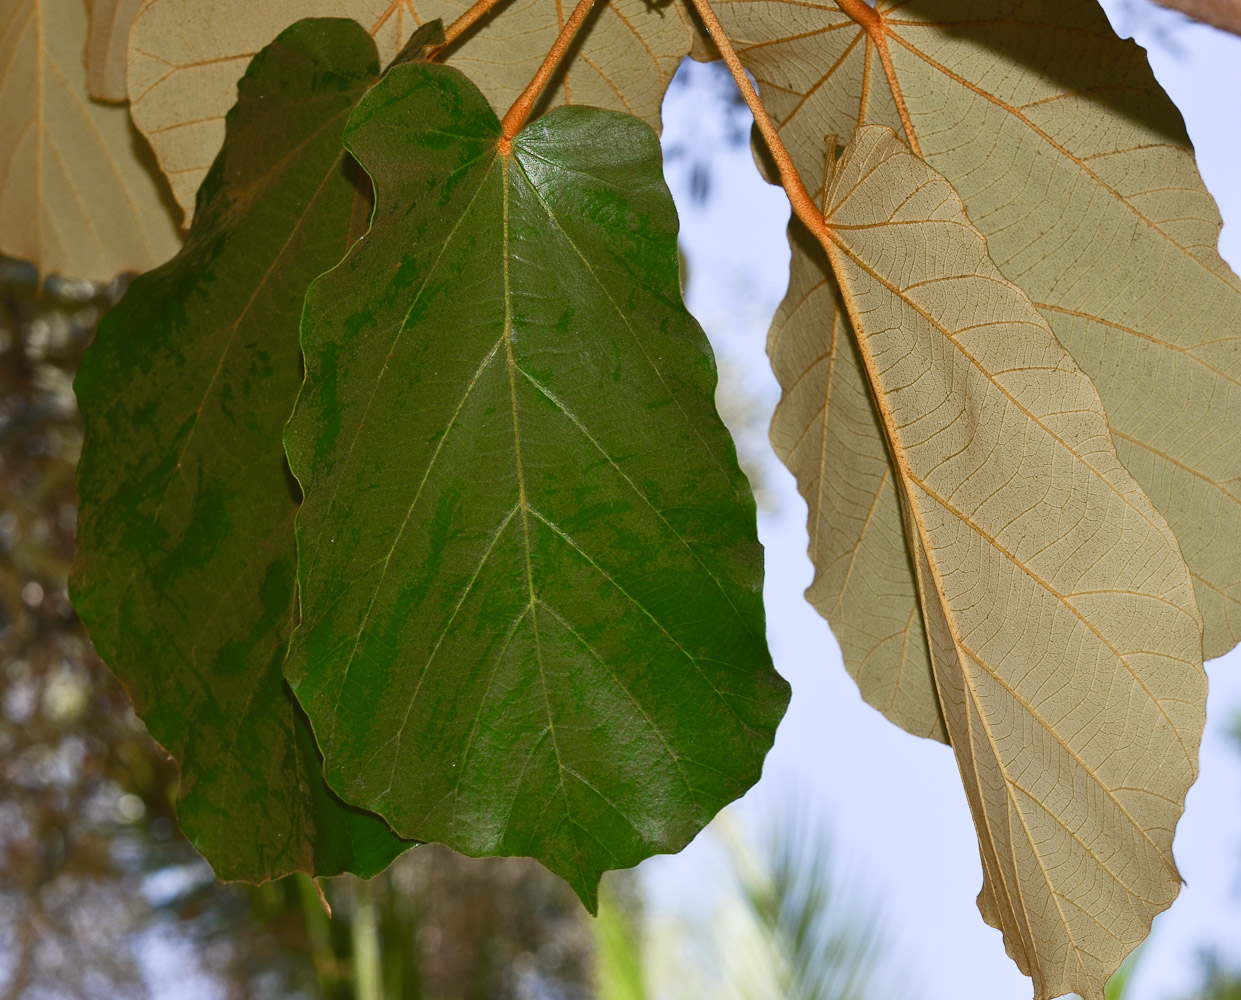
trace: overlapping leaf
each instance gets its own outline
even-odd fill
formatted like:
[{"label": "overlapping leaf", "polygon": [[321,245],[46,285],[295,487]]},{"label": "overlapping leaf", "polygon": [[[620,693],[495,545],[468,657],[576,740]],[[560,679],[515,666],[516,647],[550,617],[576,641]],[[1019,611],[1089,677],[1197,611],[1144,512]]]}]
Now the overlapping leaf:
[{"label": "overlapping leaf", "polygon": [[808,506],[809,554],[817,572],[806,597],[829,620],[846,664],[866,701],[912,734],[947,741],[932,674],[924,620],[918,602],[913,567],[901,519],[899,486],[848,318],[822,248],[801,227],[794,227],[789,290],[773,324],[768,353],[784,393],[772,420],[771,438],[776,451],[794,474]]},{"label": "overlapping leaf", "polygon": [[417,23],[404,18],[400,3],[394,17],[385,18],[390,0],[280,0],[256,4],[245,0],[152,0],[143,4],[128,32],[128,92],[134,122],[150,143],[189,226],[194,212],[195,194],[223,141],[225,112],[234,104],[237,83],[253,56],[285,27],[301,18],[348,16],[373,30],[382,63],[393,57]]},{"label": "overlapping leaf", "polygon": [[[1121,459],[1172,525],[1193,573],[1209,657],[1224,653],[1241,637],[1241,387],[1241,359],[1236,332],[1241,324],[1241,286],[1216,254],[1220,218],[1198,175],[1179,115],[1155,81],[1138,46],[1116,38],[1096,4],[1074,0],[922,0],[889,4],[719,0],[718,12],[755,77],[808,186],[816,188],[823,174],[823,135],[850,136],[856,124],[883,123],[900,131],[955,186],[1003,274],[1023,288],[1100,390]],[[829,539],[812,596],[840,635],[851,669],[871,702],[912,731],[925,733],[938,708],[917,703],[929,686],[923,677],[893,704],[889,695],[906,688],[926,654],[901,645],[896,625],[915,616],[911,568],[901,570],[895,549],[874,539],[897,537],[893,502],[878,495],[880,440],[843,390],[824,402],[826,422],[849,428],[838,440],[833,475],[849,482],[810,484],[812,514],[834,522],[811,526],[812,535]],[[770,339],[774,364],[789,373],[812,356],[791,344],[812,341],[819,323],[810,295],[830,309],[829,281],[795,244],[794,284]],[[839,590],[846,562],[853,565],[847,585],[874,578],[875,621],[841,626],[853,598]],[[804,428],[787,408],[772,432],[779,449],[790,449]],[[846,522],[865,534],[846,538]]]},{"label": "overlapping leaf", "polygon": [[884,126],[863,127],[827,177],[825,201],[829,256],[858,337],[858,361],[874,396],[900,499],[944,718],[975,818],[985,876],[979,907],[1003,931],[1008,952],[1034,981],[1037,1000],[1072,992],[1101,998],[1104,983],[1180,889],[1170,843],[1195,773],[1207,693],[1192,582],[1172,532],[1116,456],[1099,396],[1020,289],[1002,277],[950,185]]},{"label": "overlapping leaf", "polygon": [[91,97],[99,100],[121,102],[127,101],[126,68],[129,30],[144,0],[89,0],[90,19],[86,56],[88,90]]},{"label": "overlapping leaf", "polygon": [[0,252],[33,262],[41,273],[104,281],[124,271],[143,271],[167,260],[179,246],[179,234],[168,208],[160,179],[145,169],[137,152],[142,147],[124,109],[102,106],[87,100],[83,53],[87,37],[86,12],[81,0],[12,0],[0,14]]},{"label": "overlapping leaf", "polygon": [[467,853],[532,855],[568,880],[592,907],[599,873],[682,847],[717,810],[755,782],[788,696],[765,647],[753,499],[712,401],[716,373],[706,340],[679,297],[675,210],[661,176],[658,138],[638,119],[596,109],[559,108],[525,128],[501,154],[499,121],[482,93],[452,68],[414,64],[393,70],[357,109],[345,140],[374,179],[378,195],[372,230],[341,264],[311,286],[302,328],[308,378],[285,436],[290,462],[307,495],[297,520],[301,616],[285,669],[323,747],[327,780],[345,799],[381,813],[405,836],[440,841]]},{"label": "overlapping leaf", "polygon": [[75,383],[87,430],[78,476],[82,504],[72,596],[101,655],[127,685],[151,732],[181,765],[180,822],[222,878],[261,880],[292,872],[374,874],[407,846],[380,818],[342,804],[326,787],[312,734],[282,678],[281,665],[292,625],[295,585],[293,523],[298,493],[284,465],[280,436],[301,381],[297,330],[306,285],[338,260],[366,222],[369,199],[346,170],[341,135],[350,111],[379,74],[374,45],[355,22],[338,20],[300,22],[260,54],[242,81],[224,146],[204,184],[198,215],[182,252],[168,264],[136,280],[120,304],[104,318]]},{"label": "overlapping leaf", "polygon": [[[355,18],[375,36],[383,60],[390,58],[417,25],[436,18],[449,23],[469,6],[450,0],[285,0],[255,4],[246,0],[151,0],[141,9],[130,34],[128,84],[134,120],[150,141],[188,219],[192,213],[194,192],[221,142],[223,113],[231,104],[235,82],[251,55],[285,25],[299,17],[336,15]],[[691,43],[687,15],[680,5],[655,7],[646,0],[615,0],[598,6],[565,70],[547,96],[554,103],[577,103],[628,111],[656,123],[663,92]],[[549,0],[516,0],[503,6],[503,16],[480,23],[454,48],[447,61],[470,73],[498,109],[506,108],[530,80],[569,14],[566,8]]]}]

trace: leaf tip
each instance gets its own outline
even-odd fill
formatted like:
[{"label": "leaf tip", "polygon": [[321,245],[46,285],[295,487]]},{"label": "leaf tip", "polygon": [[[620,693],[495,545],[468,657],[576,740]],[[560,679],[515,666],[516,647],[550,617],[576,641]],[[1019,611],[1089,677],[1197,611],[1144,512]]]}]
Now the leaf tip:
[{"label": "leaf tip", "polygon": [[591,917],[597,919],[599,911],[599,902],[598,895],[600,876],[593,875],[586,877],[585,881],[568,880],[570,886],[574,891]]}]

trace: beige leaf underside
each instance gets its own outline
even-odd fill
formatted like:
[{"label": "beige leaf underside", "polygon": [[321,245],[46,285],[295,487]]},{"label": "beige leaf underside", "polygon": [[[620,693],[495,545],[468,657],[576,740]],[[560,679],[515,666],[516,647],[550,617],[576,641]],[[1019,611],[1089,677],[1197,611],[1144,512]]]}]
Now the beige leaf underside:
[{"label": "beige leaf underside", "polygon": [[[1115,37],[1096,3],[1077,0],[932,0],[901,4],[883,3],[871,34],[828,0],[718,0],[716,5],[810,189],[819,188],[824,171],[823,136],[850,136],[858,123],[884,123],[913,138],[924,158],[952,182],[1004,275],[1022,287],[1101,392],[1119,457],[1170,522],[1193,574],[1208,656],[1222,655],[1241,637],[1241,284],[1215,252],[1221,220],[1198,175],[1179,115],[1153,79],[1141,48]],[[825,473],[848,484],[821,483],[798,458],[812,518],[843,520],[867,532],[850,539],[841,524],[810,526],[819,539],[818,577],[810,595],[840,636],[847,663],[869,701],[913,733],[934,733],[940,712],[929,700],[925,644],[894,642],[894,624],[914,618],[912,568],[899,586],[891,578],[910,558],[872,537],[897,538],[894,504],[882,499],[868,520],[868,490],[883,443],[858,409],[831,414],[843,394],[836,389],[821,425],[849,424]],[[786,388],[807,372],[798,366],[828,350],[820,309],[831,307],[830,281],[794,240],[793,283],[768,343]],[[785,404],[773,423],[773,440],[784,458],[807,429],[806,406]],[[885,590],[868,596],[875,622],[843,623],[862,598],[838,589],[868,576],[886,581]],[[853,561],[853,573],[824,572]]]},{"label": "beige leaf underside", "polygon": [[1039,1000],[1072,991],[1101,999],[1106,980],[1177,894],[1180,884],[1171,853],[1173,832],[1195,774],[1207,694],[1192,581],[1170,528],[1117,458],[1099,396],[1023,292],[1000,274],[952,187],[884,126],[860,129],[828,178],[825,214],[831,237],[828,253],[859,342],[851,364],[865,372],[875,398],[905,519],[944,717],[974,815],[985,874],[981,905],[988,920],[1002,928],[1009,953],[1033,980]]},{"label": "beige leaf underside", "polygon": [[90,26],[86,52],[88,90],[91,97],[102,101],[123,102],[127,99],[126,76],[126,60],[128,32],[144,0],[89,0]]},{"label": "beige leaf underside", "polygon": [[87,99],[83,53],[87,37],[86,10],[82,0],[15,0],[0,9],[0,252],[33,262],[40,272],[105,282],[123,271],[143,271],[158,265],[178,250],[179,236],[157,177],[147,172],[134,152],[143,142],[131,126],[126,109],[95,104]]},{"label": "beige leaf underside", "polygon": [[[259,5],[250,0],[147,0],[129,35],[128,88],[134,120],[150,141],[189,223],[198,186],[222,143],[224,115],[235,100],[236,83],[252,55],[292,21],[308,16],[347,16],[356,19],[375,36],[382,62],[388,62],[418,25],[439,17],[447,26],[471,5],[445,0],[270,0]],[[584,104],[631,112],[656,125],[663,93],[692,40],[688,17],[679,3],[656,11],[643,0],[613,0],[596,8],[579,51],[548,93],[550,102]],[[446,61],[468,74],[501,113],[530,81],[574,5],[563,0],[510,0],[497,16],[466,35]]]},{"label": "beige leaf underside", "polygon": [[913,568],[902,525],[897,485],[846,313],[821,248],[802,227],[791,229],[794,244],[788,293],[774,321],[770,349],[773,369],[784,391],[770,428],[774,448],[795,476],[808,506],[809,555],[817,571],[807,598],[830,622],[846,663],[866,701],[909,732],[947,742],[932,677],[924,622],[917,600]]}]

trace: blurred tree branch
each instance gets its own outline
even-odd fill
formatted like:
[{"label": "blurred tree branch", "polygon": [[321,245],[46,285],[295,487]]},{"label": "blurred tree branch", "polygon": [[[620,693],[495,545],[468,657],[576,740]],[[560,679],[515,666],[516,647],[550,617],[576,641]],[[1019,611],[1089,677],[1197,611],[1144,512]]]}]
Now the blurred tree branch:
[{"label": "blurred tree branch", "polygon": [[1241,0],[1156,0],[1160,5],[1180,12],[1198,21],[1237,35],[1241,35]]}]

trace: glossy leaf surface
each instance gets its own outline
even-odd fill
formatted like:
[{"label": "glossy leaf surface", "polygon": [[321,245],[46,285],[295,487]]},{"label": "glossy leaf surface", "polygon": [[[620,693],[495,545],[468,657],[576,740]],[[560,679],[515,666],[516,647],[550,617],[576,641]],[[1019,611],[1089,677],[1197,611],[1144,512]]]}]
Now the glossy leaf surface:
[{"label": "glossy leaf surface", "polygon": [[201,193],[198,215],[183,251],[167,265],[134,281],[121,303],[105,317],[74,384],[87,427],[78,478],[82,505],[72,595],[101,655],[126,684],[151,732],[181,764],[179,821],[222,878],[258,881],[293,872],[374,874],[407,846],[380,818],[343,804],[326,787],[311,731],[283,680],[281,666],[292,624],[295,580],[293,523],[298,491],[285,466],[280,437],[301,381],[297,330],[306,286],[335,263],[364,226],[370,198],[346,167],[341,137],[349,112],[379,74],[374,45],[356,23],[341,20],[300,22],[258,55],[241,83],[239,103],[229,116],[227,138]]},{"label": "glossy leaf surface", "polygon": [[829,258],[857,336],[857,359],[874,396],[891,459],[943,714],[977,827],[984,871],[980,906],[987,921],[1003,930],[1008,952],[1033,981],[1037,1000],[1073,992],[1101,999],[1105,982],[1181,888],[1171,850],[1174,828],[1197,770],[1197,753],[1205,718],[1206,682],[1200,655],[1201,624],[1188,571],[1171,530],[1118,460],[1098,394],[1020,289],[1002,277],[950,185],[883,125],[862,128],[827,178],[825,205]]},{"label": "glossy leaf surface", "polygon": [[673,209],[654,132],[637,119],[596,109],[560,108],[526,127],[501,154],[499,121],[482,93],[452,68],[412,64],[394,69],[357,109],[346,142],[376,182],[377,206],[371,232],[308,296],[302,336],[308,378],[285,436],[290,462],[308,498],[297,518],[301,615],[285,670],[324,750],[327,780],[345,799],[382,814],[405,836],[439,841],[468,854],[531,855],[568,880],[592,909],[600,872],[682,847],[721,807],[756,781],[789,693],[766,652],[754,502],[714,406],[715,368],[706,339],[681,302]]}]

